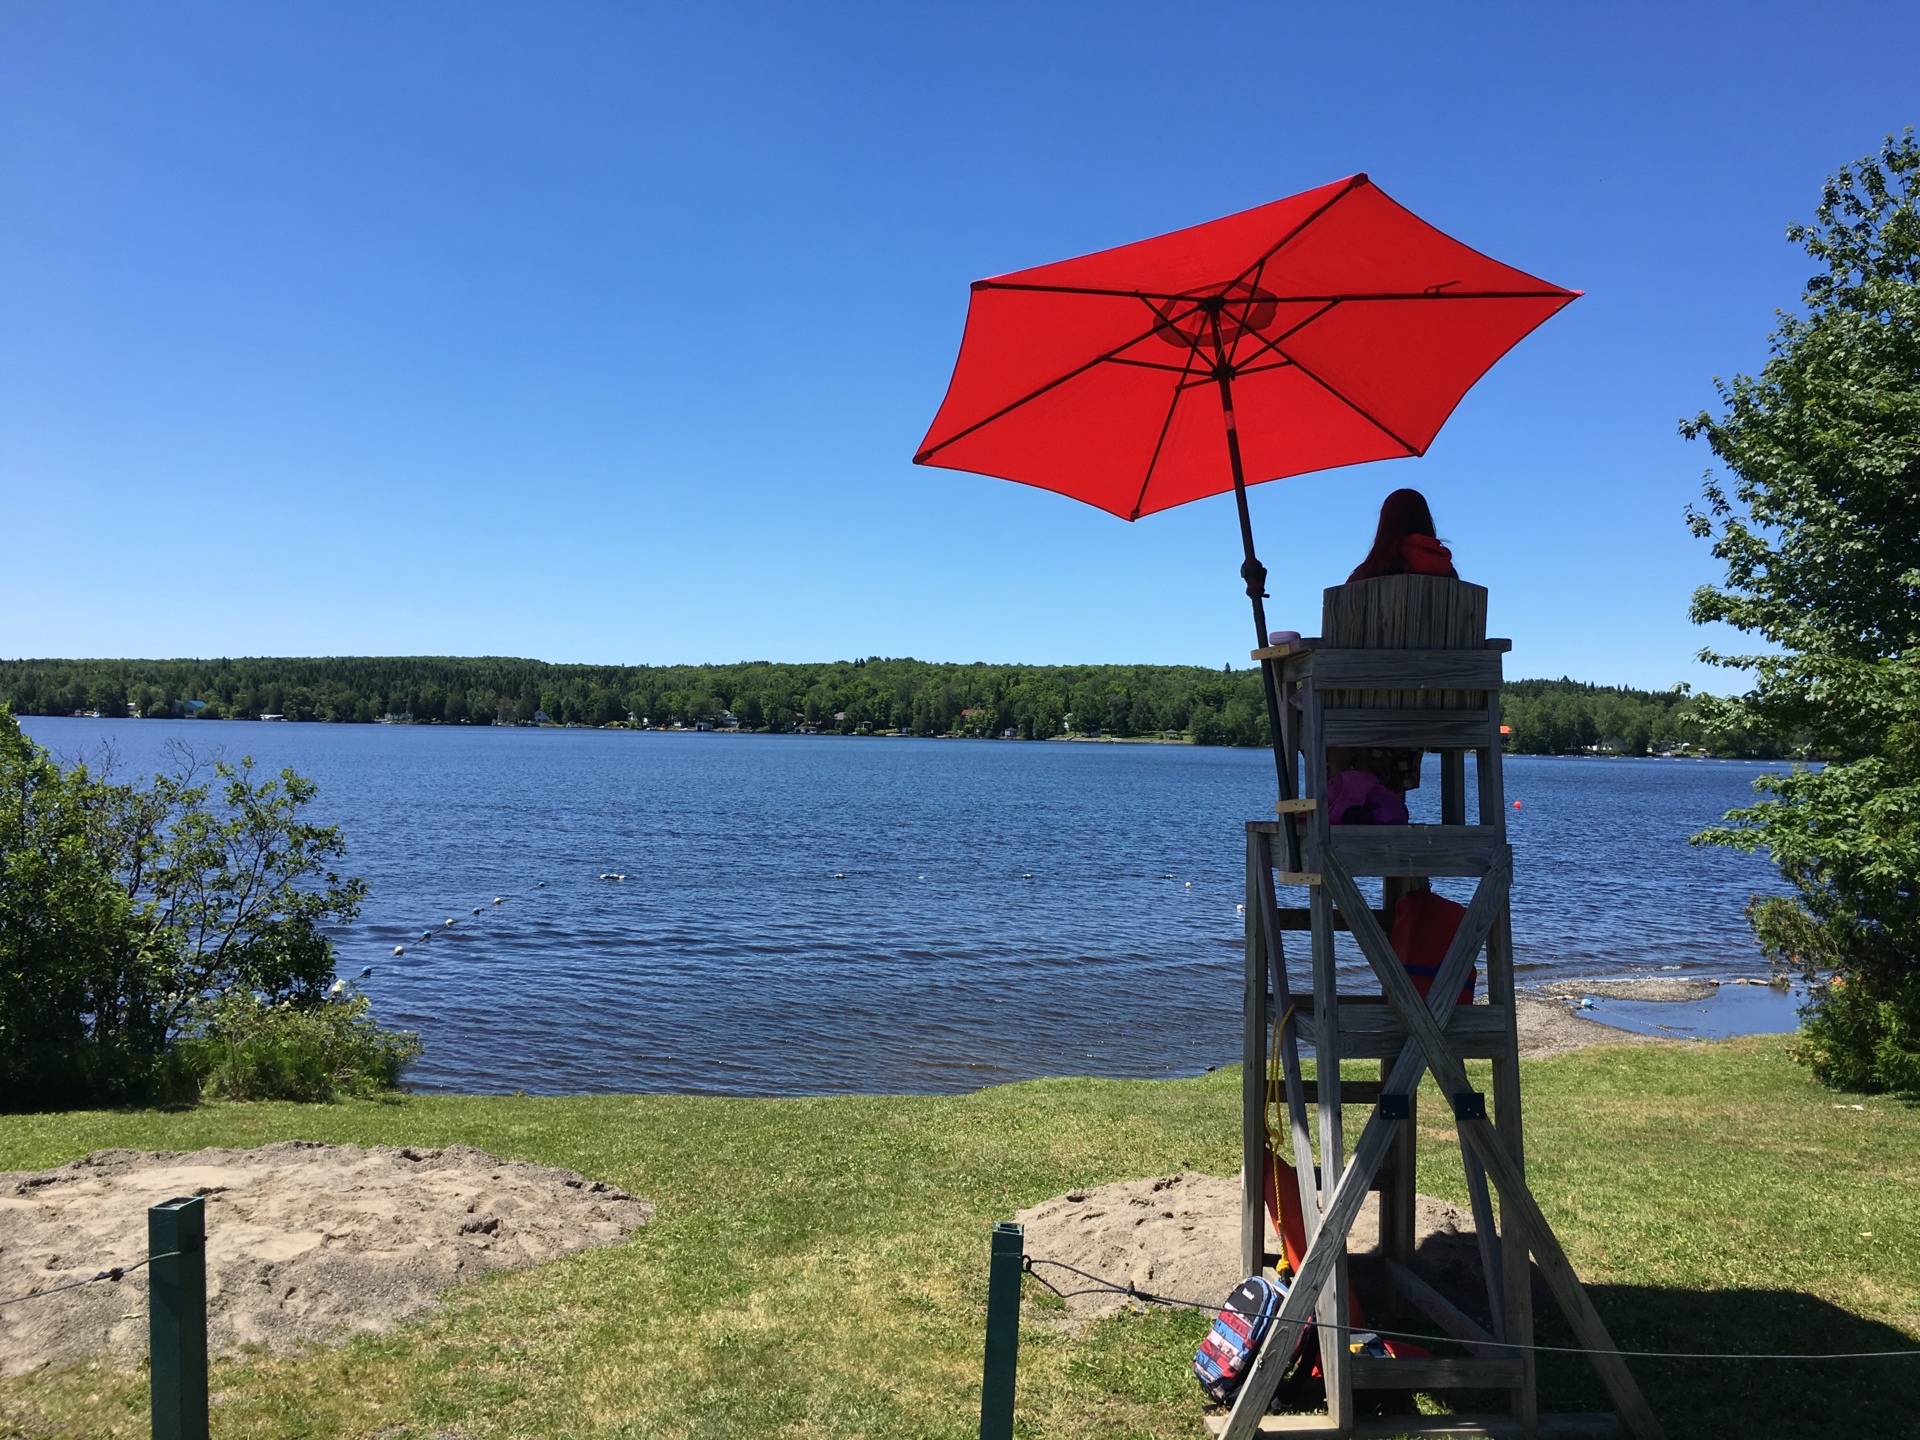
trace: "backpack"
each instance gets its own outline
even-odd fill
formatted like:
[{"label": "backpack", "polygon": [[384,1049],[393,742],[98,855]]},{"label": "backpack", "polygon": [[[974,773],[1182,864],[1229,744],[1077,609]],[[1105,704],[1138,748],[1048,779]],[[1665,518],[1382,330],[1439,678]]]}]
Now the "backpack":
[{"label": "backpack", "polygon": [[1220,1405],[1230,1402],[1247,1377],[1288,1292],[1285,1285],[1257,1276],[1242,1281],[1231,1293],[1193,1359],[1192,1370],[1209,1400]]}]

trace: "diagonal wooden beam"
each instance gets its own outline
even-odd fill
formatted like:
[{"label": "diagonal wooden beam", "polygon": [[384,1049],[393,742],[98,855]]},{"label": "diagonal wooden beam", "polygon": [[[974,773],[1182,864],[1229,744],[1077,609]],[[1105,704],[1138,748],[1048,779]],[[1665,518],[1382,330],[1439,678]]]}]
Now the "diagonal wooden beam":
[{"label": "diagonal wooden beam", "polygon": [[[1223,1433],[1226,1440],[1250,1440],[1283,1377],[1303,1329],[1346,1243],[1372,1182],[1391,1145],[1400,1121],[1387,1119],[1378,1105],[1366,1122],[1351,1159],[1321,1217],[1320,1228],[1311,1241],[1280,1312],[1235,1403]],[[1505,897],[1507,869],[1497,856],[1495,868],[1480,890],[1498,892],[1483,905],[1478,891],[1425,1001],[1432,1021],[1443,1026],[1456,1009],[1454,1002],[1469,967]],[[1382,1101],[1413,1094],[1426,1067],[1418,1046],[1409,1039],[1381,1086]]]},{"label": "diagonal wooden beam", "polygon": [[[1461,1137],[1479,1157],[1504,1200],[1516,1207],[1545,1278],[1615,1404],[1628,1431],[1639,1440],[1660,1440],[1662,1430],[1509,1152],[1484,1114],[1463,1114],[1455,1108]],[[1434,1014],[1424,1005],[1352,878],[1331,854],[1321,855],[1323,884],[1349,921],[1354,937],[1445,1097],[1465,1097],[1473,1092],[1462,1061],[1449,1050]],[[1503,891],[1511,870],[1511,850],[1501,845],[1496,861]],[[1476,892],[1475,905],[1484,897]]]}]

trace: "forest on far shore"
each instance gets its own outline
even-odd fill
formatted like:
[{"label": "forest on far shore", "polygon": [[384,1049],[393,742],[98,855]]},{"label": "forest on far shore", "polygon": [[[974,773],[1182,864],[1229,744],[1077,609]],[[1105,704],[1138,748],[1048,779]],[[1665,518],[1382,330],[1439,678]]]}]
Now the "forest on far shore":
[{"label": "forest on far shore", "polygon": [[[258,719],[263,716],[336,723],[635,725],[732,727],[777,732],[813,727],[825,732],[1044,739],[1068,733],[1183,740],[1210,745],[1265,745],[1267,729],[1257,668],[1120,665],[1050,666],[942,663],[883,658],[810,664],[751,663],[687,666],[592,666],[495,657],[332,657],[195,660],[0,660],[0,700],[18,714]],[[1775,756],[1780,750],[1749,746],[1740,735],[1706,741],[1686,690],[1648,691],[1559,680],[1509,681],[1502,699],[1511,750],[1521,753],[1680,753]]]}]

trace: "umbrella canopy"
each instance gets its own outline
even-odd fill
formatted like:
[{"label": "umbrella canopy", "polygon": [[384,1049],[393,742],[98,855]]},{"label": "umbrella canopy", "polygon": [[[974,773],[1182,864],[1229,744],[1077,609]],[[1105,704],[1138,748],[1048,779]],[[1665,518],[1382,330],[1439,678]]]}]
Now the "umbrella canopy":
[{"label": "umbrella canopy", "polygon": [[915,458],[917,463],[977,472],[1057,491],[1129,520],[1232,488],[1331,467],[1422,454],[1467,390],[1519,340],[1578,295],[1477,253],[1423,221],[1360,175],[1201,225],[1102,252],[975,282],[960,353],[947,395]]}]

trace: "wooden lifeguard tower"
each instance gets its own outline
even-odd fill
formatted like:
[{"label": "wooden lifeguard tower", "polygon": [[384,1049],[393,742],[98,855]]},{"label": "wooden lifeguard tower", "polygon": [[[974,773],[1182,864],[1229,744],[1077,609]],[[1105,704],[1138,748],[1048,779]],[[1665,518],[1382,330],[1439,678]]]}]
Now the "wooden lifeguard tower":
[{"label": "wooden lifeguard tower", "polygon": [[[1243,1271],[1270,1273],[1283,1257],[1266,1249],[1265,1177],[1297,1185],[1308,1238],[1285,1306],[1229,1416],[1208,1423],[1228,1440],[1264,1435],[1575,1435],[1615,1433],[1616,1416],[1539,1416],[1533,1350],[1531,1256],[1612,1397],[1620,1429],[1641,1440],[1662,1431],[1526,1185],[1509,906],[1512,859],[1506,836],[1499,698],[1506,641],[1485,638],[1486,590],[1458,580],[1396,575],[1326,590],[1321,638],[1255,650],[1278,718],[1279,818],[1246,825]],[[1459,1131],[1487,1291],[1488,1327],[1414,1273],[1415,1092],[1430,1071]],[[1382,1360],[1349,1353],[1347,1238],[1369,1190],[1381,1191],[1381,1256],[1393,1298],[1462,1344],[1465,1356]],[[1327,811],[1328,751],[1354,747],[1439,753],[1440,824],[1332,825]],[[1420,997],[1388,940],[1393,908],[1408,889],[1433,876],[1474,878],[1479,882],[1426,999]],[[1508,1414],[1360,1419],[1354,1409],[1355,1390],[1509,1391]],[[1320,1322],[1326,1411],[1312,1416],[1266,1414],[1309,1316]],[[1345,994],[1337,986],[1335,934],[1351,933],[1379,989]],[[1296,989],[1282,943],[1290,931],[1308,935],[1311,988]],[[1486,1004],[1458,1005],[1457,995],[1484,951]],[[1492,1061],[1492,1103],[1469,1082],[1467,1059]],[[1344,1107],[1369,1107],[1353,1147],[1346,1147]],[[1377,1078],[1342,1078],[1343,1062],[1378,1060]],[[1360,892],[1360,877],[1381,877],[1383,906],[1376,910]],[[1309,1045],[1316,1056],[1316,1078],[1303,1078],[1300,1054]],[[1275,883],[1305,903],[1280,906]],[[1469,824],[1468,753],[1476,792]]]}]

